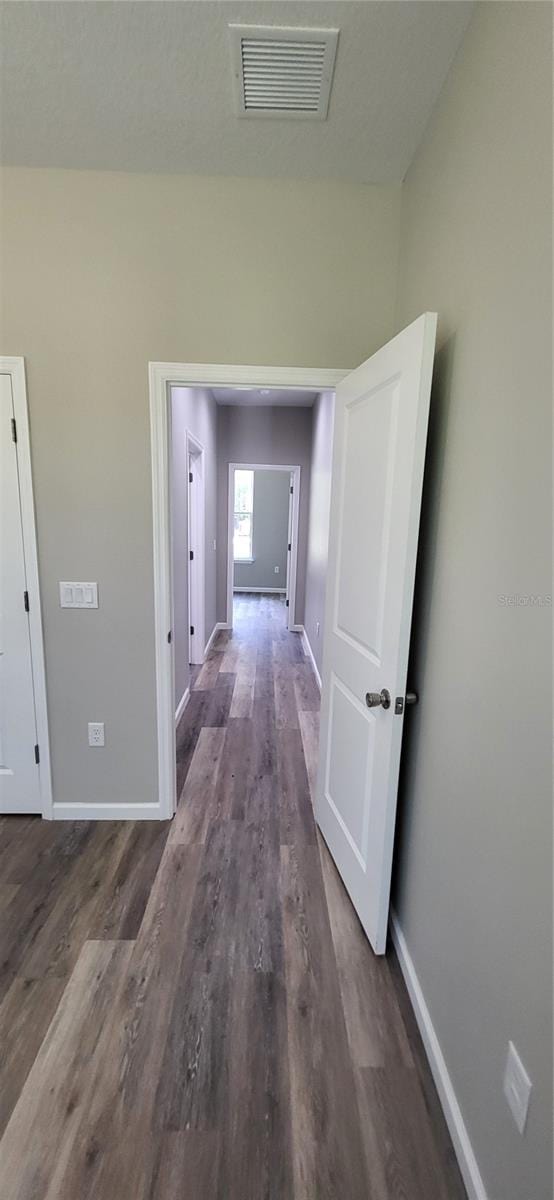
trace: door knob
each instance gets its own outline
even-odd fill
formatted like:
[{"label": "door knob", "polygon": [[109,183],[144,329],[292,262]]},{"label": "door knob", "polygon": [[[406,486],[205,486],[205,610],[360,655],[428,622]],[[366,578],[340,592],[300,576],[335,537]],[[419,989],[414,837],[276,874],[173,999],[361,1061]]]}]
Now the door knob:
[{"label": "door knob", "polygon": [[385,710],[390,707],[391,699],[388,690],[382,688],[381,692],[367,692],[365,696],[365,700],[367,708],[372,708],[382,706]]}]

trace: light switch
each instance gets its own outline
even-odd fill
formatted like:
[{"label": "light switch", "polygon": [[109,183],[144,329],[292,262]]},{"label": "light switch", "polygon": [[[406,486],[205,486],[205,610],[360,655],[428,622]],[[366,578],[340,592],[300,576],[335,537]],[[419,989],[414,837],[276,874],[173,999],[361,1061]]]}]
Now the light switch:
[{"label": "light switch", "polygon": [[60,602],[61,608],[98,608],[98,585],[94,582],[73,582],[63,581],[59,584]]}]

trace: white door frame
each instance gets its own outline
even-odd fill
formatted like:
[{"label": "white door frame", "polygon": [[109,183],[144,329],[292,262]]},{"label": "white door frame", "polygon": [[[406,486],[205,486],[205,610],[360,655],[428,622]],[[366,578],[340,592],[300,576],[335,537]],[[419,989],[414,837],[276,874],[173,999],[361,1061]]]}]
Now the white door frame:
[{"label": "white door frame", "polygon": [[149,362],[149,374],[153,523],[154,634],[155,640],[159,819],[171,818],[176,808],[176,757],[174,695],[174,666],[171,543],[170,482],[170,390],[172,386],[271,388],[319,391],[333,390],[351,368],[331,369],[237,365]]},{"label": "white door frame", "polygon": [[[191,457],[197,464],[193,488],[189,483],[187,487],[188,506],[187,523],[187,568],[188,590],[189,641],[189,663],[199,665],[204,661],[206,641],[205,634],[205,484],[204,473],[205,469],[204,448],[201,442],[187,429],[185,433],[185,459],[188,472]],[[194,570],[190,570],[190,550],[194,546]],[[194,634],[190,633],[190,628],[194,628]]]},{"label": "white door frame", "polygon": [[36,733],[39,755],[38,767],[42,818],[52,819],[52,792],[44,649],[40,597],[34,500],[24,357],[0,356],[0,373],[10,375],[17,435],[17,456],[24,555],[27,591],[29,595],[29,623]]},{"label": "white door frame", "polygon": [[246,463],[229,463],[228,492],[227,564],[227,628],[233,628],[234,561],[233,553],[234,517],[234,470],[271,470],[288,472],[293,479],[293,490],[289,506],[288,530],[292,535],[290,539],[292,548],[287,554],[286,594],[289,601],[287,619],[287,627],[290,631],[302,632],[303,626],[295,623],[296,607],[296,589],[298,550],[299,509],[301,469],[299,465],[258,464]]}]

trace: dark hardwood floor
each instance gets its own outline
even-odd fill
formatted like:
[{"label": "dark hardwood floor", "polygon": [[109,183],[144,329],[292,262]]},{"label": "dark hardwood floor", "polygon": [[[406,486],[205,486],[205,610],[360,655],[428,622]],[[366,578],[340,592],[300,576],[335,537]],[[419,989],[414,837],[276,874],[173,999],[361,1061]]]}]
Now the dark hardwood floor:
[{"label": "dark hardwood floor", "polygon": [[234,632],[220,633],[196,679],[178,734],[179,807],[173,823],[51,823],[13,817],[0,820],[0,1134],[0,1194],[4,1200],[461,1200],[465,1194],[394,954],[375,959],[315,826],[311,803],[317,747],[319,695],[298,635],[286,632],[283,601],[267,597],[243,597],[237,602]]}]

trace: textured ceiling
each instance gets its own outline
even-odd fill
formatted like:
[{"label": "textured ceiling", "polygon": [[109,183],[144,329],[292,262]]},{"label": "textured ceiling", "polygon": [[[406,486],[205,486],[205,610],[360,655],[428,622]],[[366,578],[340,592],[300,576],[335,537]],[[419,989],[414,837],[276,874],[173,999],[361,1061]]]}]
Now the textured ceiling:
[{"label": "textured ceiling", "polygon": [[318,393],[308,391],[288,389],[282,390],[276,388],[266,389],[228,388],[213,388],[212,393],[218,405],[264,406],[281,406],[312,407]]},{"label": "textured ceiling", "polygon": [[[32,0],[2,3],[1,94],[1,155],[6,164],[250,176],[335,177],[370,182],[401,181],[408,167],[468,21],[472,5],[453,0],[383,0],[339,0],[260,0],[177,0],[114,0],[110,2]],[[328,121],[242,120],[235,118],[227,25],[231,22],[339,27],[340,37]]]}]

